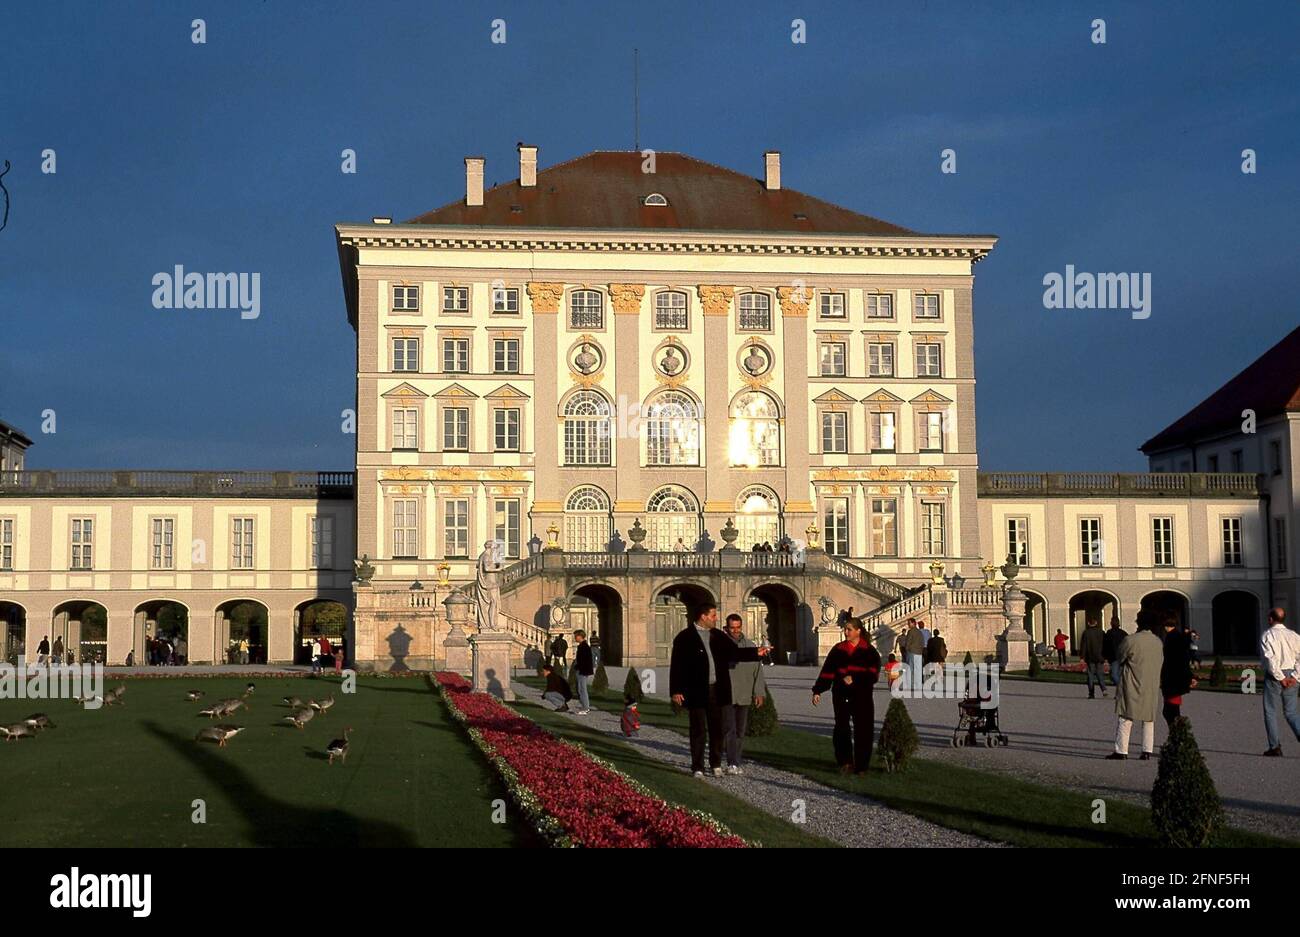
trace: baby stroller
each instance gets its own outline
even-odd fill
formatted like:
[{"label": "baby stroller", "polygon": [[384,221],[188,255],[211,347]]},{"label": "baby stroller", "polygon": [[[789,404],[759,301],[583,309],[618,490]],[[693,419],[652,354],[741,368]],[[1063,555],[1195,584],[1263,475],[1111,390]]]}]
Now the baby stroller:
[{"label": "baby stroller", "polygon": [[975,746],[977,742],[977,734],[982,734],[986,747],[993,747],[996,743],[1005,746],[1009,744],[1009,738],[1001,732],[998,719],[999,708],[983,708],[979,698],[968,698],[959,702],[959,722],[955,728],[951,744],[955,747]]}]

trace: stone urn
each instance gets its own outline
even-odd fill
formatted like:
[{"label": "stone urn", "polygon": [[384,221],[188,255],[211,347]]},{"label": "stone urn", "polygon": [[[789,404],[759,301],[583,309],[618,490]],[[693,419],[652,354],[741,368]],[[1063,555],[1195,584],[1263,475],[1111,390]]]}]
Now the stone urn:
[{"label": "stone urn", "polygon": [[628,530],[628,538],[632,542],[631,551],[644,551],[643,541],[646,539],[647,532],[641,524],[640,519],[636,518],[631,526]]},{"label": "stone urn", "polygon": [[732,518],[728,518],[725,525],[720,529],[720,535],[724,542],[723,550],[736,550],[735,543],[739,535],[739,531],[735,526]]}]

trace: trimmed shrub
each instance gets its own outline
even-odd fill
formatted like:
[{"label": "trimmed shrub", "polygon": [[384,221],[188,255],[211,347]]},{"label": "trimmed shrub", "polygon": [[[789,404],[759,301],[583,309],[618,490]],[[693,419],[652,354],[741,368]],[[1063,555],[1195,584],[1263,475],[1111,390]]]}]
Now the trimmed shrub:
[{"label": "trimmed shrub", "polygon": [[907,763],[919,748],[919,738],[914,724],[902,700],[892,698],[884,719],[879,741],[879,746],[886,770],[892,772],[905,770]]},{"label": "trimmed shrub", "polygon": [[972,653],[968,650],[964,656],[963,662],[963,666],[967,666],[973,663]]},{"label": "trimmed shrub", "polygon": [[1190,720],[1184,716],[1176,720],[1160,753],[1157,776],[1151,794],[1151,815],[1162,845],[1181,848],[1199,848],[1205,846],[1225,819],[1221,801],[1192,731]]},{"label": "trimmed shrub", "polygon": [[776,730],[779,723],[779,718],[772,694],[769,692],[763,695],[763,706],[754,708],[751,704],[746,732],[747,737],[772,735]]},{"label": "trimmed shrub", "polygon": [[1209,676],[1209,682],[1212,687],[1223,687],[1227,686],[1228,680],[1227,671],[1220,656],[1216,655]]},{"label": "trimmed shrub", "polygon": [[595,693],[601,693],[609,689],[609,681],[604,664],[603,659],[597,661],[596,671],[594,672],[591,687]]},{"label": "trimmed shrub", "polygon": [[643,698],[643,693],[639,675],[635,668],[629,668],[627,676],[625,680],[623,691],[624,701],[628,701],[641,702]]},{"label": "trimmed shrub", "polygon": [[1028,670],[1028,675],[1030,679],[1036,679],[1040,676],[1042,668],[1038,655],[1031,653]]}]

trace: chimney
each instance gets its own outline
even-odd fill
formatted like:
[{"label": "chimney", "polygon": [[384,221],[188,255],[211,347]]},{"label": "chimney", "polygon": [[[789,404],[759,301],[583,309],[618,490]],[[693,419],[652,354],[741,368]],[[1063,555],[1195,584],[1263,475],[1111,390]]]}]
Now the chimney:
[{"label": "chimney", "polygon": [[483,206],[484,174],[485,159],[481,157],[465,157],[466,171],[466,206]]},{"label": "chimney", "polygon": [[521,187],[536,187],[537,155],[539,147],[519,143],[517,147],[519,154],[519,178]]},{"label": "chimney", "polygon": [[781,182],[780,151],[765,151],[765,186],[767,190],[781,190]]}]

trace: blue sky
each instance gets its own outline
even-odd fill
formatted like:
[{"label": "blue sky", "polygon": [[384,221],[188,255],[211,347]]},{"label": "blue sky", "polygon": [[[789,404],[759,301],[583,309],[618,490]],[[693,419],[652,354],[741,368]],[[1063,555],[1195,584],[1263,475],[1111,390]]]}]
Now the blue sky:
[{"label": "blue sky", "polygon": [[[1300,5],[1274,4],[964,3],[492,3],[209,3],[9,4],[0,41],[0,159],[11,160],[9,226],[0,233],[0,417],[37,437],[31,467],[349,468],[354,438],[341,434],[339,414],[354,398],[354,340],[344,309],[331,225],[383,214],[403,219],[463,195],[463,155],[486,155],[488,183],[514,177],[516,140],[539,144],[542,167],[590,150],[632,148],[631,49],[641,49],[641,142],[760,175],[763,149],[781,149],[785,185],[921,231],[998,233],[1001,244],[976,270],[976,365],[981,466],[987,469],[1142,470],[1136,448],[1300,322],[1294,295],[1300,212]],[[154,310],[151,277],[178,264],[194,270],[261,272],[262,314],[253,322],[228,311]],[[1069,264],[1086,271],[1143,271],[1153,275],[1152,313],[1044,309],[1042,277]],[[957,150],[958,173],[941,174],[939,151]],[[207,44],[191,43],[190,19],[206,19]],[[357,151],[358,174],[339,172],[343,148]],[[1242,149],[1257,150],[1258,173],[1240,172]],[[57,434],[39,434],[44,409],[57,411]],[[490,43],[490,21],[506,20],[507,43]],[[43,149],[57,151],[57,174],[40,173]],[[1091,43],[1091,21],[1106,19],[1107,44]],[[807,21],[807,43],[789,41],[794,17]]]}]

